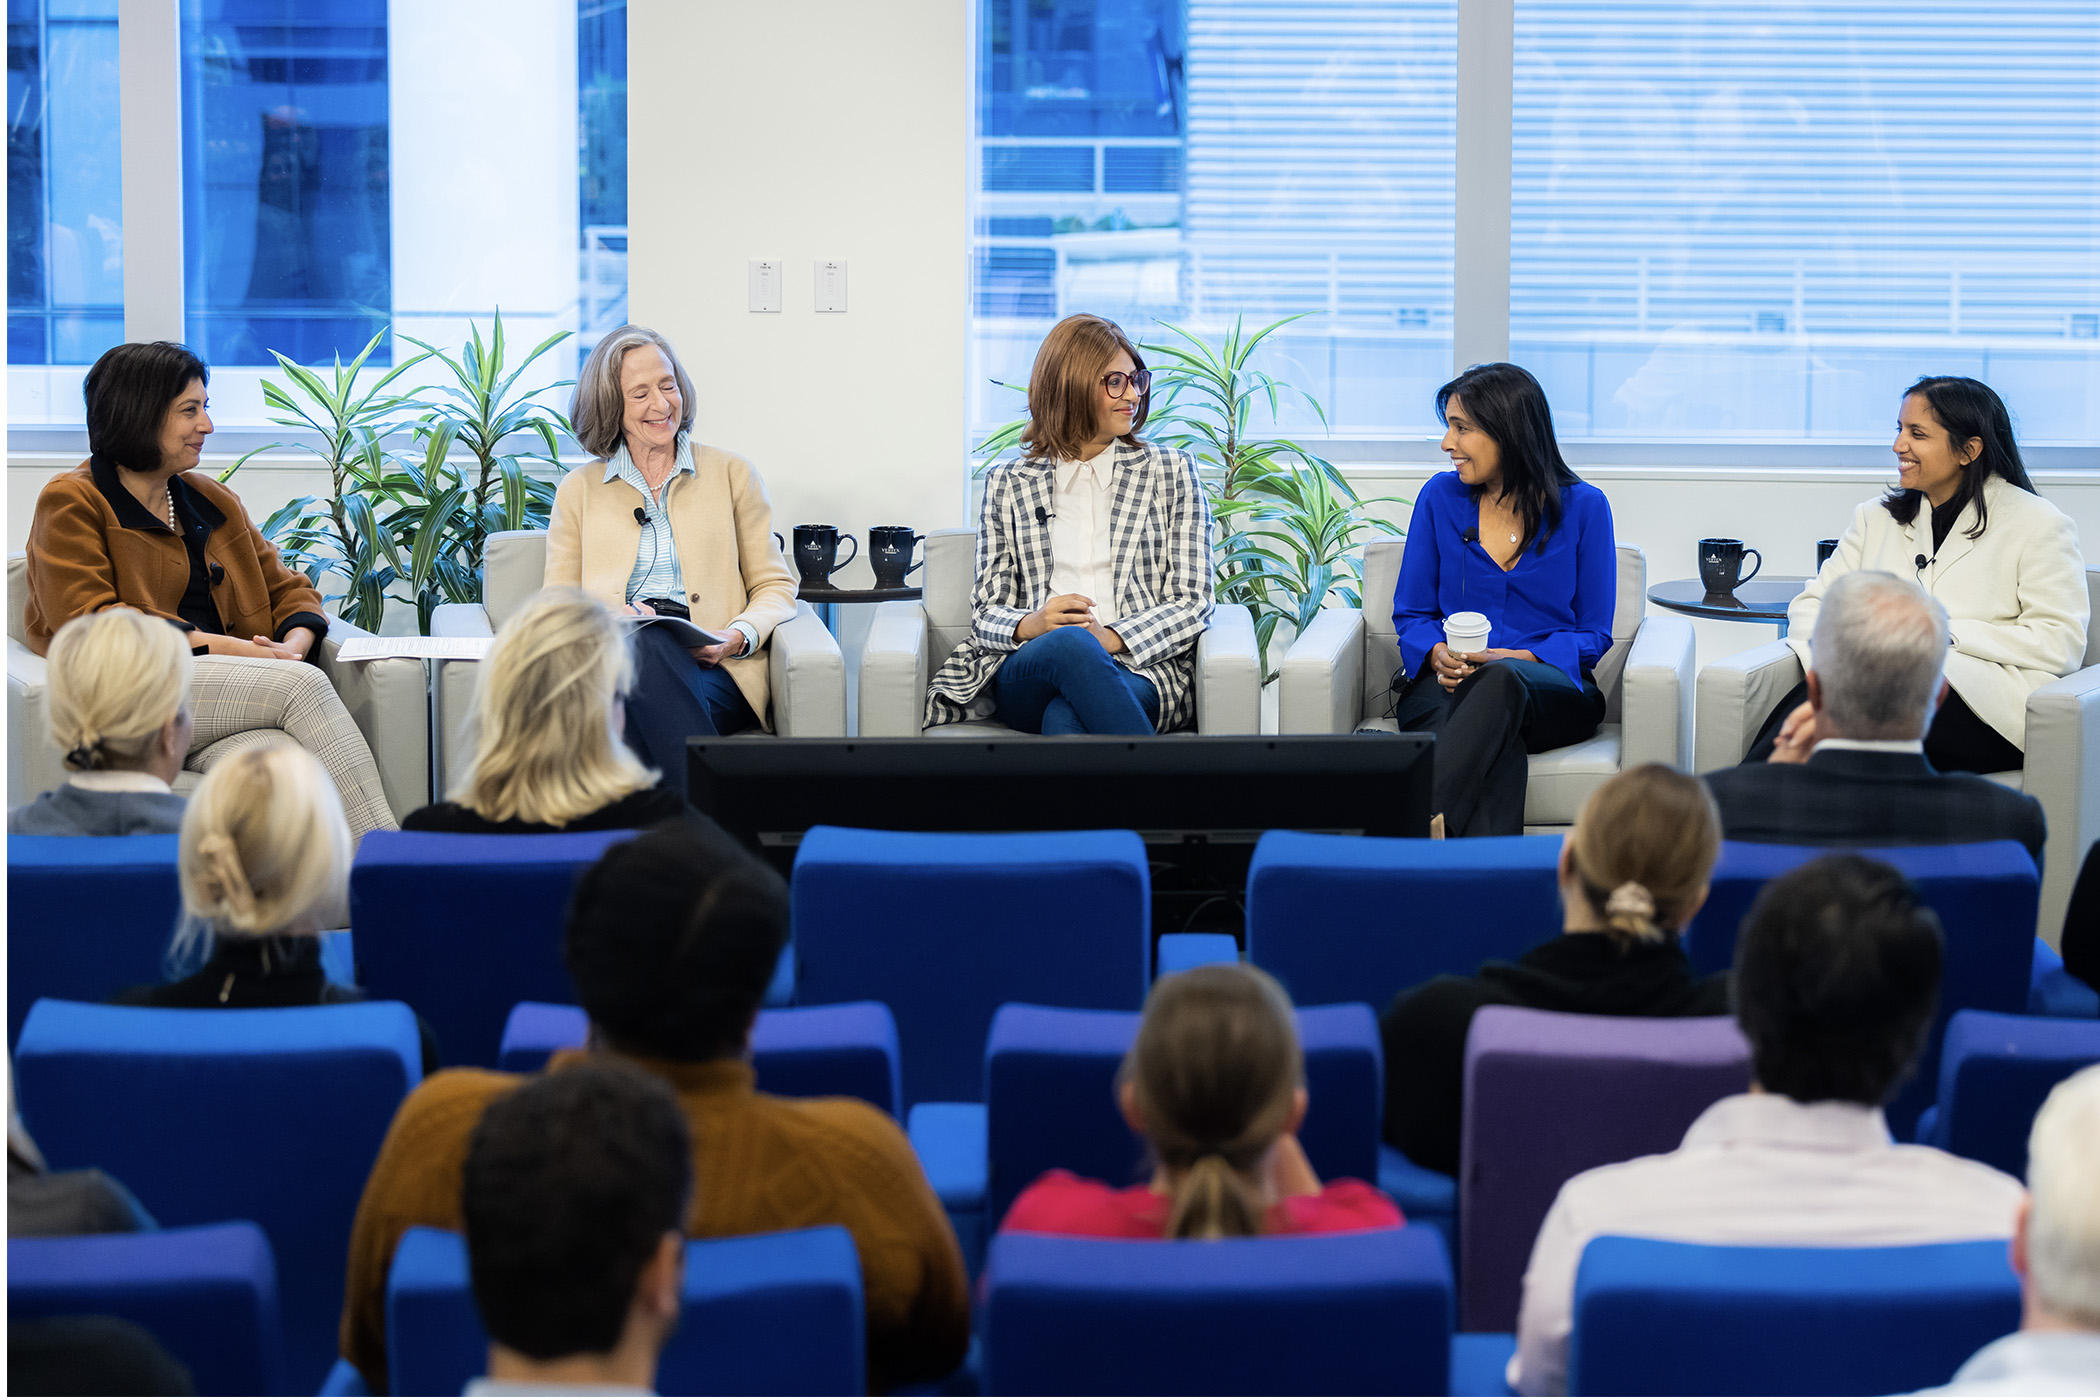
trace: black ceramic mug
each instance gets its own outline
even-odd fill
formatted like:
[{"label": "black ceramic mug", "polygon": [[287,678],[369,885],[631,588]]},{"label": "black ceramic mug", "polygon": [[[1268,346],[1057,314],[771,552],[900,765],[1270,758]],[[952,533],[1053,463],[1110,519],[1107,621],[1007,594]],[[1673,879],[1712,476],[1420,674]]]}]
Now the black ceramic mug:
[{"label": "black ceramic mug", "polygon": [[907,574],[923,566],[923,561],[912,563],[914,548],[925,537],[914,533],[910,526],[869,527],[870,557],[876,588],[897,588],[905,586]]},{"label": "black ceramic mug", "polygon": [[1819,572],[1830,556],[1834,553],[1840,542],[1838,539],[1826,539],[1817,541],[1816,552],[1816,564]]},{"label": "black ceramic mug", "polygon": [[[1761,553],[1753,548],[1747,548],[1740,539],[1710,538],[1699,541],[1698,559],[1702,583],[1709,594],[1731,595],[1736,587],[1754,577],[1761,568]],[[1755,557],[1758,561],[1747,576],[1740,573],[1745,553]]]},{"label": "black ceramic mug", "polygon": [[[797,525],[793,530],[795,561],[804,585],[829,588],[829,576],[857,557],[858,541],[850,534],[842,536],[834,525]],[[837,558],[841,538],[855,547],[844,561]]]}]

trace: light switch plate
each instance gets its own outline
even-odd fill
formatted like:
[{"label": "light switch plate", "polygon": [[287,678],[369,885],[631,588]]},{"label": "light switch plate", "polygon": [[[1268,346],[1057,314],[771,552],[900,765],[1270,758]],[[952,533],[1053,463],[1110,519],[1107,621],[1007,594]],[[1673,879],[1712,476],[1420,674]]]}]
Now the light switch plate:
[{"label": "light switch plate", "polygon": [[748,266],[748,284],[749,312],[780,312],[782,308],[782,265],[778,259],[750,259]]},{"label": "light switch plate", "polygon": [[815,262],[815,311],[844,313],[847,309],[847,262],[842,259],[820,259]]}]

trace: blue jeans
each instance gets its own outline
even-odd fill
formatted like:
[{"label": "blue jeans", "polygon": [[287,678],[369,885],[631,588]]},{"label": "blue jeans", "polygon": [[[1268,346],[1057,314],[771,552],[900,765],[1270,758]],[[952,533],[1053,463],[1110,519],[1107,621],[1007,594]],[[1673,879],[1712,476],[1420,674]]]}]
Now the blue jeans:
[{"label": "blue jeans", "polygon": [[630,641],[635,667],[635,683],[625,702],[626,713],[625,740],[646,765],[660,770],[663,786],[684,796],[687,790],[686,741],[691,737],[731,734],[757,726],[759,721],[734,681],[721,667],[702,667],[664,626],[638,626]]},{"label": "blue jeans", "polygon": [[1154,683],[1118,664],[1086,629],[1074,625],[1057,628],[1021,645],[1000,667],[993,682],[997,718],[1012,728],[1028,733],[1149,735],[1155,732],[1160,703]]}]

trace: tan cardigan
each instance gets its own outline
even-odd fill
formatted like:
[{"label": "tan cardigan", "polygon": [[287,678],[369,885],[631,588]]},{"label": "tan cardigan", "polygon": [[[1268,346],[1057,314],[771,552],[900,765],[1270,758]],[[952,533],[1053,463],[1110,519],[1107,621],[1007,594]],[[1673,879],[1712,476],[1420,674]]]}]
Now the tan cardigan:
[{"label": "tan cardigan", "polygon": [[[693,623],[716,632],[739,620],[751,625],[758,638],[756,651],[723,664],[755,713],[770,730],[768,661],[763,651],[773,629],[794,617],[797,606],[796,577],[773,541],[771,503],[755,470],[745,458],[692,442],[693,474],[674,474],[666,489],[666,500]],[[558,486],[549,526],[544,586],[579,587],[612,607],[620,607],[638,556],[642,528],[633,513],[644,501],[632,486],[622,480],[605,481],[606,460],[597,460],[566,475]]]}]

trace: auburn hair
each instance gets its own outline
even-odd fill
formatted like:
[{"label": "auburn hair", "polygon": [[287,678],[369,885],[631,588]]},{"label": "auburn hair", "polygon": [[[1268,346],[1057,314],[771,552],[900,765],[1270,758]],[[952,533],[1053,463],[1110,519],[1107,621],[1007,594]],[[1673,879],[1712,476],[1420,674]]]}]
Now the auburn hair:
[{"label": "auburn hair", "polygon": [[[1137,346],[1114,321],[1084,312],[1062,319],[1045,336],[1033,365],[1028,390],[1029,423],[1022,443],[1031,457],[1074,459],[1081,457],[1099,427],[1099,386],[1119,351],[1129,356],[1138,371],[1147,368]],[[1149,413],[1150,388],[1140,395],[1129,432],[1119,440],[1134,445]]]}]

